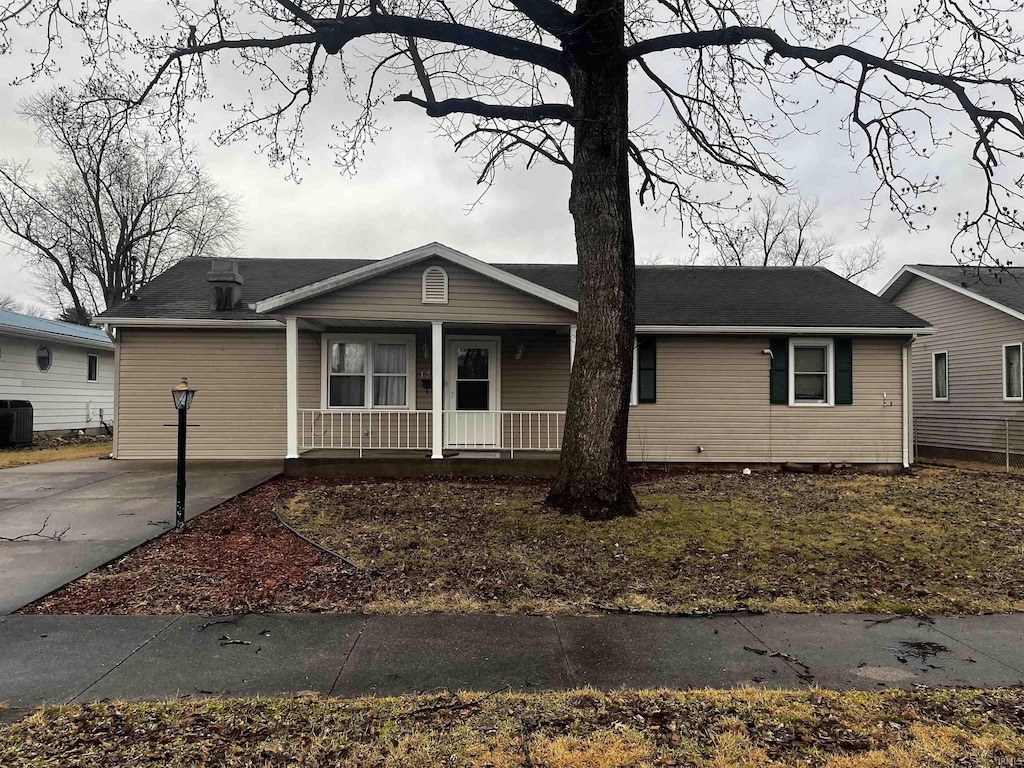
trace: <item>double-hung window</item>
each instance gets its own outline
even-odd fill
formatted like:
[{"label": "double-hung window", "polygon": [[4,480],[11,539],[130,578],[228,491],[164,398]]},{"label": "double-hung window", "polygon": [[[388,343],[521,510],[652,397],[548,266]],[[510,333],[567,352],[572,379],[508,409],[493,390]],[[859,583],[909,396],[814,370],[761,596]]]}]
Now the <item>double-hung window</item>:
[{"label": "double-hung window", "polygon": [[944,351],[933,353],[932,360],[932,372],[933,400],[938,401],[948,401],[948,353]]},{"label": "double-hung window", "polygon": [[353,337],[325,336],[324,341],[325,356],[324,389],[325,408],[360,408],[405,409],[413,406],[414,337],[397,336],[361,336]]},{"label": "double-hung window", "polygon": [[1024,364],[1022,364],[1022,344],[1018,343],[1008,344],[1002,346],[1003,358],[1003,399],[1007,401],[1024,401]]},{"label": "double-hung window", "polygon": [[834,367],[833,344],[832,339],[792,338],[790,342],[790,405],[820,405],[827,406],[834,404],[834,390],[833,371]]}]

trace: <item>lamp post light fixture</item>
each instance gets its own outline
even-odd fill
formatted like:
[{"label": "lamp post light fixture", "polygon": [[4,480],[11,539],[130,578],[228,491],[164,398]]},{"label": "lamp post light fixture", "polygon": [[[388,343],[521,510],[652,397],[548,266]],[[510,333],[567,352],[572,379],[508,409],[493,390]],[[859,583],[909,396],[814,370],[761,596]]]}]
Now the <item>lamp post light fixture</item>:
[{"label": "lamp post light fixture", "polygon": [[171,389],[172,398],[178,414],[177,473],[175,518],[175,528],[179,529],[185,524],[185,495],[186,481],[185,477],[186,455],[186,440],[187,414],[197,390],[189,388],[187,378],[182,378],[181,383]]}]

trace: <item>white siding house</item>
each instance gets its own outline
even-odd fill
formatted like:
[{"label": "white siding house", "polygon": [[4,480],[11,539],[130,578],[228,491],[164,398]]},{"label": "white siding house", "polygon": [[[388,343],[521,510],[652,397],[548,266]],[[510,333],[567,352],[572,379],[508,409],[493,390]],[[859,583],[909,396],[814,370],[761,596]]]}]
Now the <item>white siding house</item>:
[{"label": "white siding house", "polygon": [[100,329],[30,317],[0,309],[0,400],[28,400],[34,408],[34,432],[81,430],[101,432],[112,426],[114,391],[114,346],[108,335]]}]

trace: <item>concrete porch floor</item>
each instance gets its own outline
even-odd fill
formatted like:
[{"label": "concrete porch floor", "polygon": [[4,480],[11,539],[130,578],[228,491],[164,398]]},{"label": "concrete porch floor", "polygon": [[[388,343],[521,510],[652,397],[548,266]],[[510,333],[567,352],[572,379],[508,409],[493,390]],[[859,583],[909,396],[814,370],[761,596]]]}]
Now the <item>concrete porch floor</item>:
[{"label": "concrete porch floor", "polygon": [[429,452],[421,450],[364,450],[362,458],[356,449],[314,449],[301,453],[297,459],[285,459],[284,471],[287,475],[343,478],[368,477],[388,478],[448,475],[453,476],[554,477],[558,468],[559,452],[516,451],[513,456],[509,450],[492,449],[476,451],[445,450],[443,459],[431,459]]}]

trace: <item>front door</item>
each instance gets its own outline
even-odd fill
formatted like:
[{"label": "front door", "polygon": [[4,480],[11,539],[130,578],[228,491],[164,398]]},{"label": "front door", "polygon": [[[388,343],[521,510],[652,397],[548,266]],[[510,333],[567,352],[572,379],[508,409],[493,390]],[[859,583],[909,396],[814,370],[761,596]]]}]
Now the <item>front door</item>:
[{"label": "front door", "polygon": [[465,337],[448,339],[446,345],[445,412],[446,442],[449,447],[476,448],[492,448],[497,446],[501,427],[497,391],[500,343],[497,339]]}]

